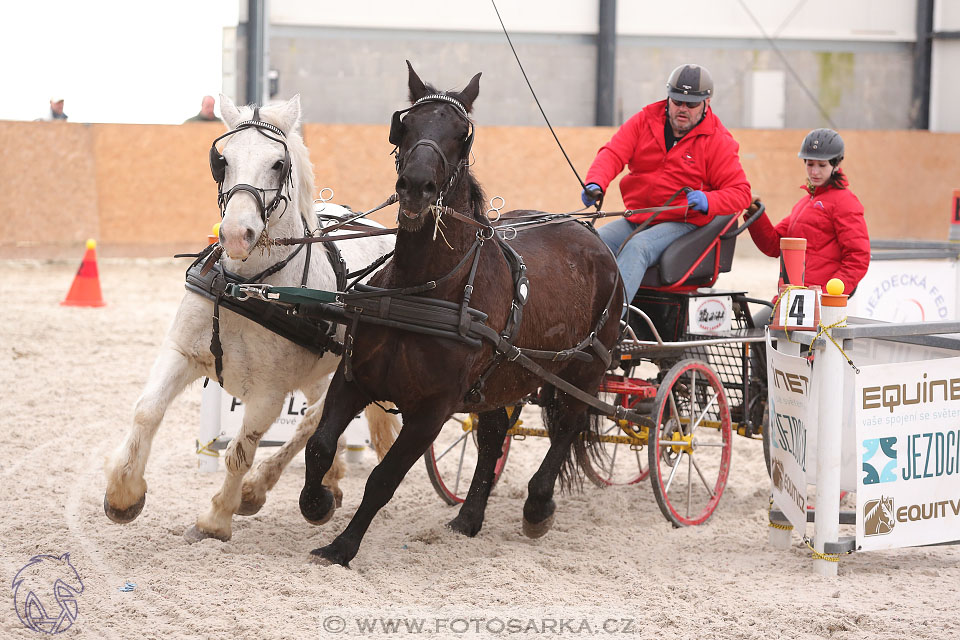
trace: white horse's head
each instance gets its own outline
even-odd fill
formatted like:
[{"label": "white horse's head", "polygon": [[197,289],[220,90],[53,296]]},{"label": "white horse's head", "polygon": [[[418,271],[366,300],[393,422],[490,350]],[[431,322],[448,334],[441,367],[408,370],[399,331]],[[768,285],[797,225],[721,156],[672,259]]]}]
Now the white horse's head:
[{"label": "white horse's head", "polygon": [[[221,211],[220,241],[229,259],[246,260],[261,239],[302,235],[301,212],[312,211],[313,172],[308,153],[299,131],[301,112],[299,94],[285,103],[255,109],[249,106],[237,107],[228,97],[221,95],[221,112],[229,130],[216,145],[217,151],[211,150],[211,165],[215,179],[220,178]],[[315,225],[314,216],[308,214],[305,219],[311,230]]]}]

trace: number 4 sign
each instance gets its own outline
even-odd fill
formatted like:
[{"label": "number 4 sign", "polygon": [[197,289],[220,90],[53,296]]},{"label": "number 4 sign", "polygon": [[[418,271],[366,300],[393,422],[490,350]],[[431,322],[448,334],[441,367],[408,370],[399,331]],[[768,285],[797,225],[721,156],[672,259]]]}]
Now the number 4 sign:
[{"label": "number 4 sign", "polygon": [[820,320],[820,287],[812,288],[788,287],[783,285],[780,292],[779,301],[774,312],[774,317],[770,325],[771,329],[792,330],[816,330]]}]

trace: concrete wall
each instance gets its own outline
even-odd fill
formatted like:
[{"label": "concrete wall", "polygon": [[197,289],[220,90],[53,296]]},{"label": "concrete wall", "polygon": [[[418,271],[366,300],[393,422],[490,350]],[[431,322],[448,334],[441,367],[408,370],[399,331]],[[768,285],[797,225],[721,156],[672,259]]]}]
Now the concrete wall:
[{"label": "concrete wall", "polygon": [[[194,124],[181,126],[0,122],[0,180],[8,206],[0,219],[0,257],[62,258],[81,255],[85,238],[96,237],[104,256],[161,256],[201,249],[211,225],[219,220],[215,185],[209,173],[207,154],[211,141],[223,130],[218,124]],[[945,240],[948,232],[952,190],[960,187],[960,135],[910,131],[844,131],[848,157],[844,164],[855,192],[865,205],[872,237]],[[476,135],[474,171],[489,196],[503,196],[508,210],[516,207],[566,212],[580,207],[580,187],[546,128],[480,126]],[[316,187],[334,187],[337,201],[364,210],[379,204],[392,192],[395,177],[386,125],[306,124],[304,134],[316,175]],[[741,146],[741,158],[754,192],[762,196],[774,221],[783,217],[800,197],[805,174],[796,153],[805,130],[733,130]],[[557,133],[582,177],[596,152],[615,130],[607,128],[560,128]],[[605,205],[611,210],[623,208],[617,191],[612,189]],[[396,208],[374,217],[390,225]]]},{"label": "concrete wall", "polygon": [[[692,61],[708,67],[715,81],[714,108],[729,129],[752,126],[747,105],[751,71],[779,71],[784,77],[782,96],[770,96],[770,104],[785,104],[784,128],[897,129],[910,127],[913,50],[912,42],[781,40],[776,44],[783,57],[761,38],[705,38],[620,35],[617,41],[615,82],[616,122],[621,123],[646,104],[665,98],[665,83],[673,67]],[[387,30],[271,25],[270,65],[279,72],[279,97],[288,98],[300,92],[307,122],[380,123],[384,115],[402,106],[408,90],[405,58],[410,60],[422,79],[444,89],[461,89],[476,72],[483,72],[475,114],[479,125],[516,126],[543,126],[543,120],[502,33]],[[595,121],[596,44],[594,35],[518,33],[511,36],[519,57],[548,118],[554,126],[591,126]]]}]

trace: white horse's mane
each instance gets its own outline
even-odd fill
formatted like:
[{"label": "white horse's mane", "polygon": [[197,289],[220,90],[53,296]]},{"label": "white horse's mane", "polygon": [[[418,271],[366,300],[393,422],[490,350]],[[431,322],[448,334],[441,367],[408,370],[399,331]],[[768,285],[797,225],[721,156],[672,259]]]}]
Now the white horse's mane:
[{"label": "white horse's mane", "polygon": [[[315,184],[313,168],[309,155],[309,150],[305,145],[300,130],[301,121],[299,115],[294,123],[285,123],[281,115],[287,104],[277,104],[260,108],[259,114],[260,120],[278,127],[284,132],[291,160],[292,179],[296,185],[297,195],[297,202],[291,202],[290,206],[296,206],[304,219],[310,231],[314,231],[317,225],[316,217],[313,213],[314,193]],[[238,108],[242,120],[250,120],[253,116],[253,106],[243,106]]]}]

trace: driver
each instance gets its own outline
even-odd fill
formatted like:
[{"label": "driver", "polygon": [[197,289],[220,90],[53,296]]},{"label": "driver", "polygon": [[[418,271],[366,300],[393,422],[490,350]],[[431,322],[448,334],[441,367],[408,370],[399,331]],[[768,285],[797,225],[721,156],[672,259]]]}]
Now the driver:
[{"label": "driver", "polygon": [[709,72],[697,64],[684,64],[673,70],[667,83],[667,99],[650,104],[630,118],[599,151],[586,176],[586,185],[581,197],[586,206],[599,204],[608,185],[627,165],[630,171],[619,183],[623,201],[629,210],[676,204],[676,209],[653,213],[636,213],[615,220],[598,228],[599,235],[615,255],[623,278],[628,302],[633,300],[648,267],[656,264],[664,250],[679,237],[711,221],[714,216],[738,213],[751,205],[751,189],[738,158],[739,145],[710,108],[714,84]]}]

